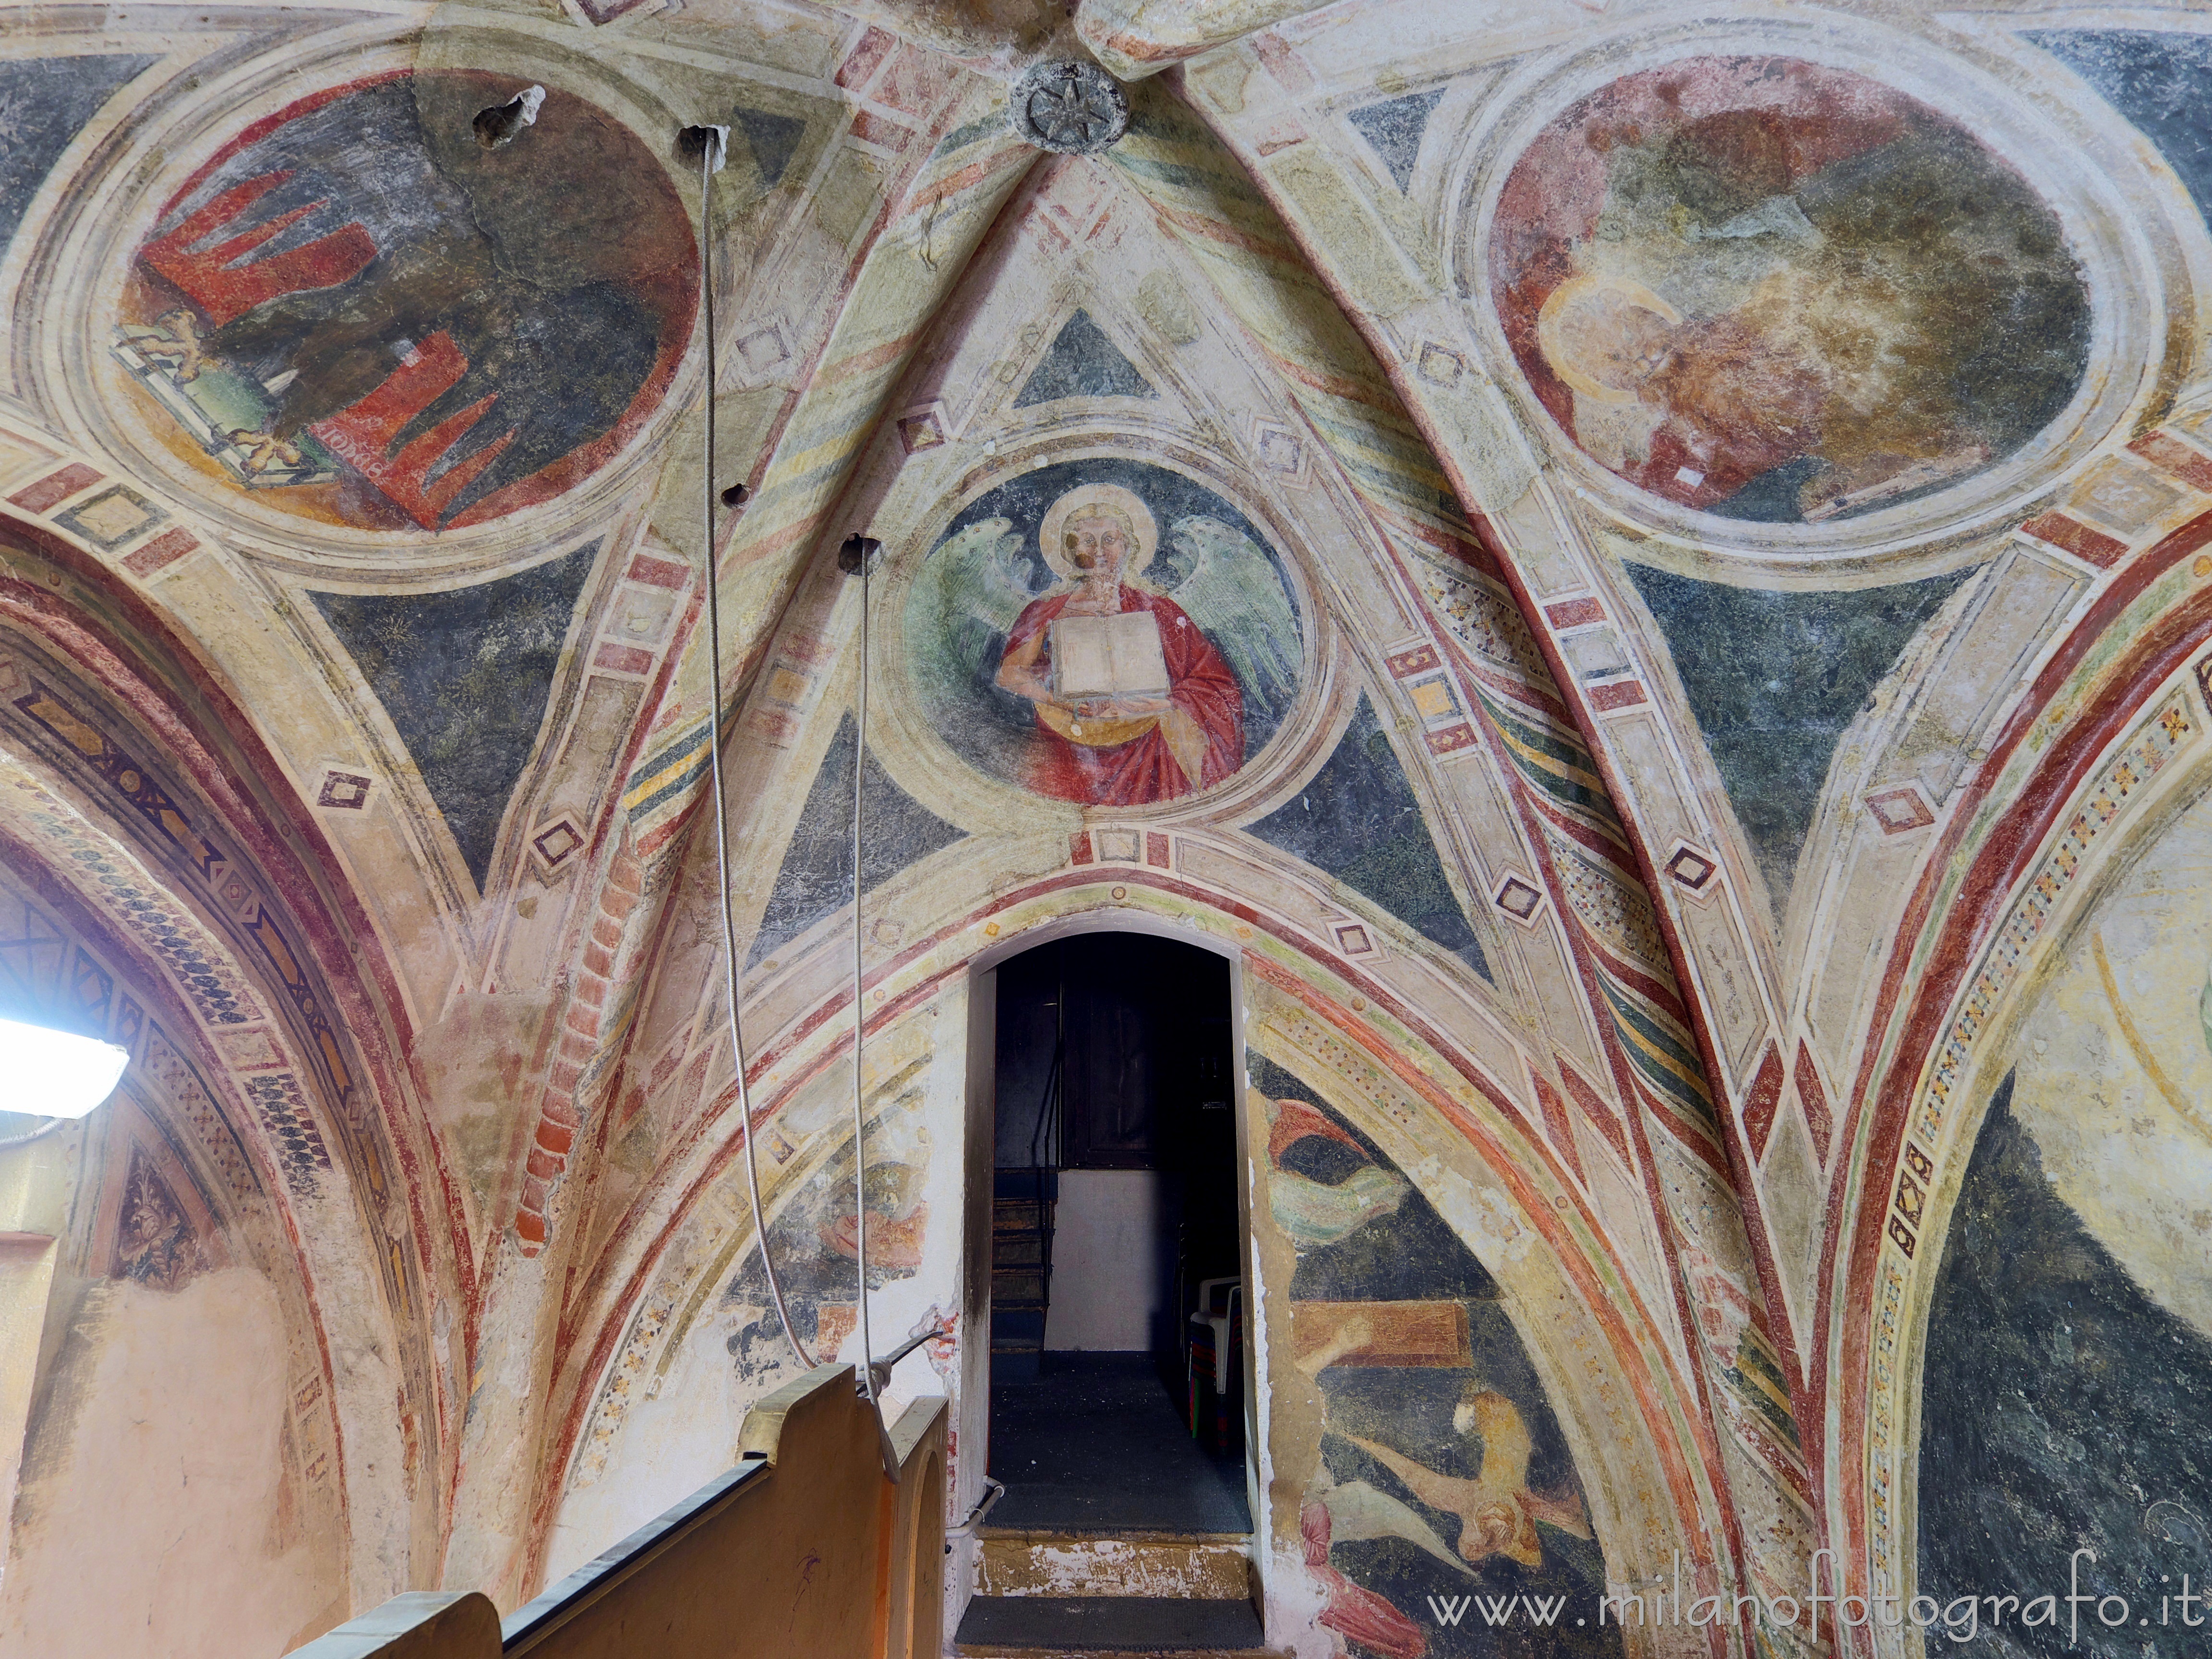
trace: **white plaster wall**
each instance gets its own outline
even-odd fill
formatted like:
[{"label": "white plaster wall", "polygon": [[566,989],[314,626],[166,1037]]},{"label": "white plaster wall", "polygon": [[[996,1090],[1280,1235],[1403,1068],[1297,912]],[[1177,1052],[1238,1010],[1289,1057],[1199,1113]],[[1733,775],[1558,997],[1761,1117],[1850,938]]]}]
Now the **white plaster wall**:
[{"label": "white plaster wall", "polygon": [[1165,1305],[1157,1264],[1165,1196],[1164,1177],[1156,1170],[1063,1170],[1053,1243],[1053,1277],[1045,1340],[1048,1351],[1141,1352],[1151,1347],[1153,1320]]},{"label": "white plaster wall", "polygon": [[[714,1249],[719,1228],[744,1224],[744,1175],[734,1164],[717,1197],[701,1206],[685,1248],[697,1252],[692,1259],[719,1263],[696,1318],[669,1339],[675,1350],[664,1366],[656,1354],[632,1395],[616,1446],[600,1474],[580,1485],[573,1473],[549,1542],[544,1585],[555,1583],[730,1468],[750,1402],[797,1374],[791,1362],[741,1381],[728,1346],[739,1321],[720,1305],[720,1291],[744,1264],[751,1245],[726,1259]],[[870,1127],[868,1155],[872,1166],[896,1162],[925,1169],[921,1194],[928,1213],[919,1263],[909,1274],[889,1279],[868,1297],[874,1352],[889,1353],[914,1331],[960,1313],[963,1255],[963,1173],[968,1001],[964,987],[956,985],[888,1031],[871,1034],[866,1074],[879,1087],[918,1054],[927,1062]],[[850,1068],[834,1064],[817,1089],[778,1119],[781,1128],[795,1137],[849,1138]],[[953,1392],[925,1346],[899,1363],[885,1397],[885,1417],[893,1422],[909,1400]],[[852,1179],[848,1164],[838,1175],[817,1172],[770,1203],[795,1202],[823,1181]],[[864,1351],[857,1328],[821,1361],[858,1364]]]},{"label": "white plaster wall", "polygon": [[31,1406],[41,1330],[58,1248],[52,1238],[21,1233],[11,1237],[0,1236],[0,1585],[5,1585],[7,1528],[3,1519],[12,1510],[21,1452]]},{"label": "white plaster wall", "polygon": [[202,1275],[173,1293],[118,1280],[93,1286],[61,1356],[21,1474],[0,1617],[0,1654],[9,1659],[92,1659],[127,1653],[191,1659],[275,1659],[345,1617],[343,1539],[306,1535],[286,1518],[313,1512],[288,1486],[280,1447],[288,1409],[287,1346],[277,1297],[258,1273],[241,1266]]},{"label": "white plaster wall", "polygon": [[732,1466],[743,1410],[726,1344],[729,1326],[722,1320],[702,1318],[692,1325],[657,1389],[631,1407],[619,1453],[601,1478],[586,1486],[570,1489],[562,1505],[549,1547],[546,1585],[556,1582]]}]

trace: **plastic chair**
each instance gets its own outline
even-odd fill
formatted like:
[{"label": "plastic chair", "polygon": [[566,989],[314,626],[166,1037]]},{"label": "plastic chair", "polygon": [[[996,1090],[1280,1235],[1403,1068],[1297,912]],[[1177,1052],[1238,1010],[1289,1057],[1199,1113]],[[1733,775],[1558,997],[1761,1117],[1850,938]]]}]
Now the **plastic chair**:
[{"label": "plastic chair", "polygon": [[1188,1317],[1192,1331],[1187,1346],[1186,1376],[1192,1437],[1200,1437],[1203,1418],[1200,1407],[1200,1376],[1209,1385],[1214,1407],[1216,1446],[1225,1452],[1230,1443],[1230,1415],[1227,1406],[1238,1373],[1238,1350],[1241,1340],[1242,1279],[1231,1277],[1202,1280],[1198,1288],[1198,1309]]}]

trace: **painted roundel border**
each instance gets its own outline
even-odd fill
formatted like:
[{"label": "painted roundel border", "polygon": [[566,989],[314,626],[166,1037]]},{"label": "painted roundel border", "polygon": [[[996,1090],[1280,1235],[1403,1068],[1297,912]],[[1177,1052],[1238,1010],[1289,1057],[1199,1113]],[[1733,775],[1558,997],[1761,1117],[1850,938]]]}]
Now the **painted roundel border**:
[{"label": "painted roundel border", "polygon": [[[1133,446],[1119,434],[1010,449],[963,476],[909,524],[878,523],[897,548],[890,578],[875,591],[871,617],[871,745],[890,774],[925,806],[975,832],[1035,831],[1105,817],[1121,822],[1238,823],[1270,810],[1289,778],[1304,770],[1340,723],[1350,678],[1335,671],[1336,629],[1312,574],[1310,555],[1275,515],[1239,486],[1237,474],[1180,447]],[[1098,483],[1115,485],[1123,472],[1148,469],[1172,476],[1197,497],[1211,496],[1238,520],[1224,552],[1237,557],[1237,539],[1255,542],[1280,580],[1297,627],[1294,659],[1280,664],[1292,681],[1240,764],[1199,786],[1158,798],[1121,800],[1060,798],[1031,788],[1012,769],[978,763],[926,712],[927,672],[917,672],[915,653],[927,645],[915,627],[915,614],[933,596],[918,591],[928,566],[957,537],[980,526],[965,523],[990,496],[1036,474],[1075,473],[1098,471]],[[1176,562],[1178,580],[1187,580],[1190,556],[1172,548],[1177,518],[1156,524],[1155,576]],[[1062,585],[1048,581],[1036,591],[1006,598],[1006,608],[1019,614],[1033,610]],[[1091,481],[1078,478],[1051,492],[1053,507],[1073,488],[1090,491]],[[1014,556],[1036,560],[1034,525]],[[1200,631],[1216,638],[1213,617],[1199,617]],[[1233,669],[1242,687],[1249,665],[1240,656]],[[1164,631],[1175,628],[1178,607],[1164,611]]]},{"label": "painted roundel border", "polygon": [[[518,480],[502,480],[503,509],[470,523],[466,511],[413,514],[385,501],[386,524],[322,520],[269,502],[281,490],[239,487],[211,455],[188,461],[154,430],[175,416],[156,405],[143,368],[123,362],[115,349],[129,291],[143,282],[138,258],[174,204],[231,154],[272,141],[287,120],[421,75],[469,77],[495,89],[541,83],[561,103],[630,136],[633,164],[657,166],[685,252],[684,264],[696,287],[696,188],[653,139],[680,125],[653,94],[606,64],[590,64],[545,40],[447,32],[435,40],[390,36],[387,25],[367,40],[361,30],[336,31],[314,41],[279,74],[258,65],[249,83],[222,88],[222,95],[149,100],[143,117],[72,191],[73,211],[55,215],[42,255],[44,283],[58,304],[32,370],[62,422],[88,448],[115,456],[124,469],[159,483],[268,562],[307,574],[343,567],[403,567],[412,575],[471,572],[508,560],[515,544],[534,545],[604,519],[635,490],[666,426],[683,413],[697,356],[696,295],[678,300],[642,386],[588,459],[549,489],[517,493]],[[395,435],[433,447],[446,442],[489,402],[464,378]],[[461,430],[461,441],[428,466],[431,495],[452,466],[474,434]],[[426,331],[414,355],[418,368],[453,379]],[[232,228],[240,241],[258,235],[250,204]],[[269,240],[280,254],[292,246],[288,227]],[[367,401],[386,396],[389,379]]]},{"label": "painted roundel border", "polygon": [[[1747,19],[1717,34],[1709,22],[1644,33],[1527,63],[1480,103],[1457,104],[1466,123],[1443,158],[1441,182],[1454,295],[1490,376],[1521,412],[1526,428],[1583,501],[1640,532],[1763,569],[1849,567],[1885,554],[1936,550],[1940,565],[1976,557],[1974,537],[2026,517],[2032,503],[2082,468],[2154,398],[2167,340],[2165,273],[2154,247],[2159,235],[2122,210],[2112,183],[2083,159],[2080,140],[1996,74],[1998,66],[1963,52],[1934,60],[1924,41],[1893,38],[1863,22]],[[1596,460],[1554,419],[1524,374],[1492,294],[1494,219],[1516,167],[1553,125],[1594,94],[1632,78],[1699,59],[1785,58],[1869,82],[1958,128],[2019,178],[2061,227],[2087,291],[2090,329],[2086,361],[2072,400],[2036,434],[1957,481],[1814,523],[1748,520],[1698,510],[1639,488]]]}]

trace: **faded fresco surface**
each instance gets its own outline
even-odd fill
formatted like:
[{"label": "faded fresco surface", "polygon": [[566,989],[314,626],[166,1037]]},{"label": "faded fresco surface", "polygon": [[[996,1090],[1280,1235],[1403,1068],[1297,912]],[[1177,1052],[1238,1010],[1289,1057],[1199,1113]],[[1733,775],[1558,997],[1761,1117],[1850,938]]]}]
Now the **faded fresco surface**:
[{"label": "faded fresco surface", "polygon": [[[2122,1596],[2168,1641],[2183,1626],[2178,1597],[2212,1588],[2212,806],[2200,799],[2173,823],[2088,918],[2041,1001],[2025,1018],[2014,1071],[1995,1091],[1952,1219],[1929,1319],[1919,1469],[1921,1587],[1946,1601],[1985,1585],[2023,1595],[2068,1591],[2070,1553],[2093,1549],[2079,1567],[2084,1592]],[[2114,1659],[2142,1652],[2142,1630],[2092,1626],[2085,1613],[2078,1650]],[[2070,1628],[2063,1616],[2031,1629],[2025,1615],[2004,1632],[2034,1655],[2066,1652]]]},{"label": "faded fresco surface", "polygon": [[[1235,956],[1246,1009],[1281,1008],[1249,1103],[1252,1401],[1267,1401],[1255,1645],[1311,1659],[1614,1652],[1591,1595],[1694,1556],[1717,1584],[1795,1593],[1818,1546],[1931,1597],[2059,1590],[2074,1547],[2152,1629],[2081,1621],[2075,1653],[2190,1655],[2179,1591],[2212,1577],[2212,1113],[2206,1008],[2212,832],[2175,810],[2212,755],[2212,376],[2206,372],[2212,26],[2201,13],[1825,5],[1814,32],[1771,9],[1043,3],[844,8],[805,0],[263,13],[16,6],[0,54],[0,1001],[113,1036],[133,1056],[117,1101],[29,1150],[73,1147],[46,1231],[0,1236],[0,1654],[283,1652],[405,1588],[481,1589],[509,1610],[724,1469],[746,1409],[799,1365],[770,1310],[737,1154],[751,1138],[807,1351],[946,1332],[899,1362],[893,1394],[952,1394],[952,1523],[983,1497],[990,1356],[968,1143],[974,975],[1033,929],[1170,928]],[[1150,53],[1111,150],[1048,157],[1008,125],[1007,80],[1073,33]],[[716,201],[718,477],[703,481],[693,184],[668,149],[672,112],[732,123]],[[866,732],[853,724],[857,607],[828,555],[855,528],[884,540]],[[722,523],[723,707],[708,690],[699,486],[744,478],[751,500]],[[1817,1656],[1802,1623],[1645,1632],[1627,1651]],[[738,1109],[720,955],[733,892],[754,1121]],[[856,1011],[867,1019],[867,1171],[857,1197],[848,1062]],[[535,82],[558,88],[509,143],[483,148],[472,120]],[[1966,1650],[2042,1659],[2067,1624],[2014,1618]],[[9,1275],[33,1245],[59,1266],[10,1325]],[[1430,1597],[1514,1603],[1514,1625],[1440,1621]],[[1952,1646],[1879,1624],[1853,1659]],[[709,826],[717,753],[734,868],[723,884]],[[864,890],[858,995],[844,927]]]},{"label": "faded fresco surface", "polygon": [[142,54],[106,54],[78,58],[0,63],[0,126],[7,138],[0,155],[0,247],[13,237],[36,191],[72,139],[101,104],[156,58]]},{"label": "faded fresco surface", "polygon": [[1670,501],[1744,520],[1815,521],[1863,511],[1971,476],[2016,451],[2067,404],[2083,376],[2090,331],[2087,293],[2057,218],[2014,170],[1963,128],[1914,100],[1849,72],[1781,58],[1702,58],[1624,77],[1555,118],[1514,166],[1490,231],[1489,283],[1511,350],[1540,400],[1583,451],[1610,471]]},{"label": "faded fresco surface", "polygon": [[1763,877],[1778,924],[1842,735],[1895,665],[1908,642],[1966,577],[1963,571],[1887,586],[1813,592],[1731,586],[1624,561],[1624,570],[1668,641],[1686,698]]},{"label": "faded fresco surface", "polygon": [[[811,1343],[825,1358],[836,1355],[857,1322],[858,1211],[854,1194],[852,1159],[846,1155],[817,1179],[793,1206],[770,1222],[769,1236],[781,1285],[801,1340]],[[931,1209],[923,1194],[932,1145],[927,1129],[902,1115],[874,1124],[866,1182],[870,1290],[913,1276],[921,1265]],[[719,1310],[735,1328],[726,1340],[736,1381],[741,1385],[791,1364],[758,1253],[751,1252],[722,1292]],[[788,1158],[788,1141],[778,1147]]]},{"label": "faded fresco surface", "polygon": [[[46,1517],[44,1528],[10,1527],[0,1586],[0,1652],[48,1654],[141,1639],[172,1653],[214,1653],[252,1630],[268,1651],[343,1617],[348,1608],[345,1539],[329,1402],[304,1291],[294,1276],[277,1205],[246,1152],[242,1120],[224,1110],[169,1011],[141,1003],[124,964],[0,863],[0,1017],[100,1036],[132,1051],[125,1088],[101,1111],[86,1161],[96,1173],[82,1192],[84,1249],[60,1358],[70,1402],[6,1450],[0,1474],[14,1475],[15,1516]],[[111,1507],[77,1502],[84,1491],[129,1488],[144,1504],[146,1546],[113,1552],[118,1518]],[[0,1250],[0,1297],[15,1290],[21,1255]],[[103,1553],[98,1595],[86,1595],[87,1564]],[[0,1084],[0,1112],[21,1103],[14,1079]],[[0,1351],[21,1340],[23,1327],[0,1322]]]},{"label": "faded fresco surface", "polygon": [[1334,751],[1295,799],[1247,828],[1249,833],[1291,854],[1370,897],[1488,980],[1492,970],[1461,902],[1453,891],[1421,808],[1369,700],[1363,695]]},{"label": "faded fresco surface", "polygon": [[[1243,514],[1212,490],[1178,473],[1142,463],[1099,459],[1040,467],[988,492],[961,513],[918,572],[906,605],[908,670],[924,708],[942,738],[978,769],[1049,798],[1089,805],[1142,805],[1180,798],[1226,781],[1263,747],[1297,696],[1304,633],[1282,559]],[[1064,622],[1142,617],[1136,631],[1158,643],[1123,678],[1074,686],[1053,653]]]},{"label": "faded fresco surface", "polygon": [[[1266,1212],[1296,1255],[1290,1286],[1291,1363],[1320,1392],[1322,1440],[1297,1517],[1308,1571],[1326,1595],[1320,1619],[1346,1655],[1394,1659],[1527,1651],[1597,1656],[1621,1652],[1619,1626],[1575,1626],[1604,1592],[1604,1563],[1588,1521],[1580,1481],[1544,1389],[1501,1303],[1499,1287],[1457,1235],[1381,1152],[1290,1072],[1248,1050],[1254,1131],[1266,1126]],[[1428,1599],[1468,1596],[1555,1606],[1556,1628],[1514,1613],[1514,1628],[1491,1627],[1477,1611],[1449,1626],[1437,1620]]]},{"label": "faded fresco surface", "polygon": [[696,246],[683,205],[659,164],[629,131],[569,94],[549,93],[537,123],[499,149],[478,144],[471,126],[477,112],[514,95],[505,79],[470,71],[428,71],[379,76],[308,98],[240,135],[169,204],[138,254],[112,351],[146,390],[152,422],[169,447],[204,473],[308,518],[362,528],[431,530],[486,521],[559,495],[605,464],[659,402],[689,339],[696,296]]},{"label": "faded fresco surface", "polygon": [[557,664],[579,596],[599,554],[596,543],[523,572],[472,586],[424,594],[374,595],[309,592],[314,605],[356,663],[392,720],[480,890],[486,884],[507,803],[537,741]]},{"label": "faded fresco surface", "polygon": [[[842,720],[805,799],[748,953],[749,968],[852,901],[854,887],[853,808],[858,726],[848,714]],[[866,757],[861,783],[861,891],[866,894],[919,860],[961,839],[963,832],[933,815],[906,794],[870,752]]]}]

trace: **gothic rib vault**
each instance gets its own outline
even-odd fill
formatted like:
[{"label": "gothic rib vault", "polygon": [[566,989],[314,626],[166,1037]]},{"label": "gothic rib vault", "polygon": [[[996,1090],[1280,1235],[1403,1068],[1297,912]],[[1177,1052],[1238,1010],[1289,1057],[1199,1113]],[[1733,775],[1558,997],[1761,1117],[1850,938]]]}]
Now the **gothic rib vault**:
[{"label": "gothic rib vault", "polygon": [[[0,1009],[128,1045],[119,1097],[40,1170],[52,1233],[0,1586],[0,1653],[285,1650],[404,1588],[481,1587],[511,1607],[719,1471],[748,1403],[791,1376],[752,1237],[722,981],[708,745],[723,756],[758,1168],[808,1340],[854,1359],[850,1037],[865,1019],[876,1345],[936,1328],[894,1388],[953,1396],[955,1518],[981,1495],[986,1353],[966,1266],[976,975],[1054,928],[1124,925],[1203,941],[1237,964],[1260,1373],[1255,1522],[1270,1642],[1303,1655],[1448,1652],[1390,1548],[1504,1571],[1355,1444],[1449,1462],[1436,1389],[1497,1389],[1529,1425],[1538,1583],[1575,1593],[1682,1572],[1692,1595],[1757,1598],[1747,1620],[1559,1639],[1574,1652],[1905,1653],[1910,1627],[1811,1626],[1805,1594],[2035,1593],[1994,1514],[2045,1514],[2048,1535],[2136,1539],[2157,1501],[2201,1515],[2212,1474],[2150,1455],[2212,1413],[2193,1359],[2100,1416],[2030,1328],[2074,1284],[2114,1350],[2202,1342],[2211,1159],[2197,841],[2212,710],[2212,403],[2202,358],[2212,131],[2190,93],[2212,54],[2201,18],[2059,7],[1330,4],[569,0],[562,5],[0,8]],[[1392,1349],[1391,1321],[1429,1293],[1362,1281],[1374,1335],[1315,1370],[1290,1124],[1356,1150],[1410,1217],[1433,1215],[1487,1277],[1449,1363]],[[1073,715],[1023,691],[1024,654],[1081,583],[1070,526],[1121,536],[1120,617],[1160,638],[1164,706]],[[731,131],[711,204],[718,383],[705,386],[697,176],[675,134],[704,120]],[[2116,1471],[2068,1498],[2001,1433],[2015,1408]],[[708,691],[702,485],[750,490],[718,524],[726,706]],[[850,531],[881,539],[860,742],[856,587],[833,556]],[[1960,1330],[1984,1328],[2045,1369],[2028,1406],[1999,1401]],[[862,1007],[852,1000],[848,789],[866,781]],[[471,123],[534,85],[536,117],[493,146]],[[1340,1494],[1358,1485],[1407,1519],[1360,1534]],[[2141,1541],[2107,1547],[2126,1595],[2158,1576]],[[1378,1377],[1355,1423],[1329,1364]],[[713,397],[720,476],[704,480],[700,410]],[[1358,1633],[1346,1585],[1398,1612]]]}]

